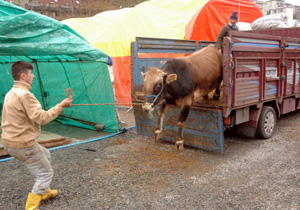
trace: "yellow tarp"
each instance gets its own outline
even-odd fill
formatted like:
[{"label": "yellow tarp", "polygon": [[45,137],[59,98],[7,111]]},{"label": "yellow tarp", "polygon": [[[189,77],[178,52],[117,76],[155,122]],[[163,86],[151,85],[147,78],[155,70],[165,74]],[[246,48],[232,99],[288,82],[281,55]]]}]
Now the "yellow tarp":
[{"label": "yellow tarp", "polygon": [[132,8],[127,8],[116,10],[103,12],[95,16],[88,18],[75,18],[62,21],[82,36],[95,47],[107,53],[113,60],[113,68],[115,80],[116,98],[119,103],[127,103],[131,102],[130,89],[131,91],[130,70],[130,43],[135,40],[135,37],[167,38],[180,39],[184,39],[185,33],[185,27],[194,15],[209,0],[154,0],[144,2]]},{"label": "yellow tarp", "polygon": [[128,8],[117,10],[103,12],[95,16],[88,18],[75,18],[62,21],[81,35],[94,46],[102,50],[110,56],[115,57],[130,55],[130,44],[137,36],[157,38],[168,38],[183,39],[185,34],[185,26],[190,21],[193,16],[208,0],[154,0],[150,1],[147,1],[138,5],[133,8]]}]

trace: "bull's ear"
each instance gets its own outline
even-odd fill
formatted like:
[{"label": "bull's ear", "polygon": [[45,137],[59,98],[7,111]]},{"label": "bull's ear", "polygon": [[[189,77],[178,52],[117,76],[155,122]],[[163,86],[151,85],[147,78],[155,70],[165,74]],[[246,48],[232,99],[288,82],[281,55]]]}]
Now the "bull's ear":
[{"label": "bull's ear", "polygon": [[166,83],[168,84],[176,80],[177,80],[177,74],[169,74],[168,76],[167,74]]},{"label": "bull's ear", "polygon": [[142,77],[145,78],[145,73],[141,72]]}]

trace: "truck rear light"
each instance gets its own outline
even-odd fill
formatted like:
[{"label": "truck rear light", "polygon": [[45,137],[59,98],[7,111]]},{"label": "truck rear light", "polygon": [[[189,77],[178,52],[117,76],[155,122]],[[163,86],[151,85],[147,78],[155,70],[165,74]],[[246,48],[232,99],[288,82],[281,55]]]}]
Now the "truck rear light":
[{"label": "truck rear light", "polygon": [[231,120],[228,116],[227,118],[223,118],[223,124],[226,125],[230,125],[231,121]]}]

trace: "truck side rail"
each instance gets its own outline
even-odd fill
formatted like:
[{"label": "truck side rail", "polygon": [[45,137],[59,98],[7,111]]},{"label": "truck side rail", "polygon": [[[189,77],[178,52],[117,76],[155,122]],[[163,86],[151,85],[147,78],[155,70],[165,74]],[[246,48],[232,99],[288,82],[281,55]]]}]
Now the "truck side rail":
[{"label": "truck side rail", "polygon": [[[276,101],[276,103],[281,104],[285,97],[292,96],[299,97],[300,90],[299,81],[299,59],[298,61],[300,46],[298,39],[259,33],[236,32],[232,32],[230,37],[225,38],[224,57],[224,87],[223,91],[224,95],[223,100],[223,117],[228,117],[233,110],[253,105],[262,106],[265,102],[272,101]],[[282,113],[287,112],[280,109],[279,112]],[[292,111],[297,108],[291,108]]]}]

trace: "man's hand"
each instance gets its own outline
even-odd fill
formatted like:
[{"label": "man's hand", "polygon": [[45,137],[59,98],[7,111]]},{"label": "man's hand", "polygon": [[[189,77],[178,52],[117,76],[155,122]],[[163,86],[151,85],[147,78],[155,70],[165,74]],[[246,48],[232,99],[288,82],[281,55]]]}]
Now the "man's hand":
[{"label": "man's hand", "polygon": [[61,106],[65,108],[70,107],[73,100],[72,97],[71,97],[64,99],[60,104]]}]

